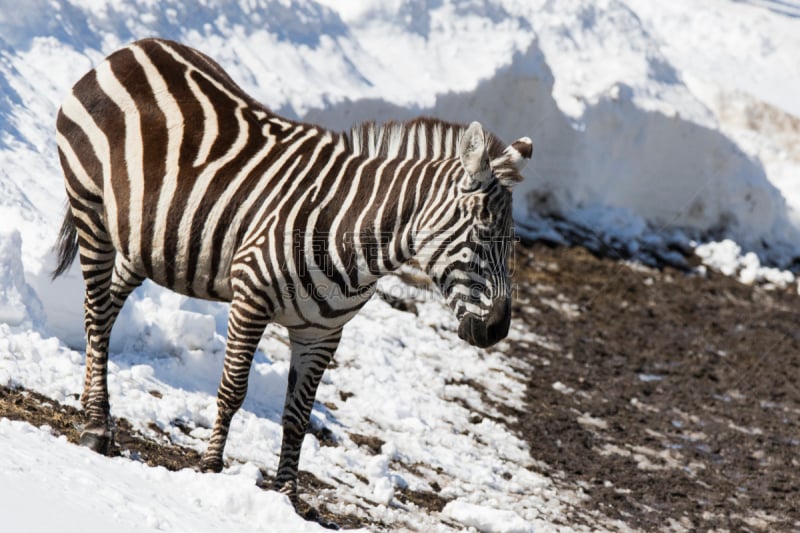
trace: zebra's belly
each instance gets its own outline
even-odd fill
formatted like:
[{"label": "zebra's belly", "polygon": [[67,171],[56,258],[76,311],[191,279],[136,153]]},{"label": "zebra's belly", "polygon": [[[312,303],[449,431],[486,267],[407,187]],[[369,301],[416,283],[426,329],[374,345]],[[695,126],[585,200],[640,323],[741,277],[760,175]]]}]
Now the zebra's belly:
[{"label": "zebra's belly", "polygon": [[199,262],[193,267],[185,262],[168,263],[162,268],[157,268],[161,265],[157,261],[153,263],[154,269],[152,280],[158,284],[184,295],[203,299],[219,301],[230,301],[233,296],[230,281],[230,267],[211,269],[211,262]]},{"label": "zebra's belly", "polygon": [[374,286],[369,287],[357,294],[351,295],[320,293],[313,295],[307,290],[283,286],[279,292],[282,296],[277,303],[272,319],[276,323],[292,329],[310,332],[317,331],[328,331],[341,328],[357,314],[370,298],[375,290]]},{"label": "zebra's belly", "polygon": [[162,249],[143,250],[125,249],[115,243],[117,251],[117,261],[122,263],[124,267],[143,276],[164,287],[182,295],[217,301],[231,301],[233,294],[230,281],[230,254],[218,253],[223,259],[215,259],[201,255],[194,257],[186,255],[171,256]]}]

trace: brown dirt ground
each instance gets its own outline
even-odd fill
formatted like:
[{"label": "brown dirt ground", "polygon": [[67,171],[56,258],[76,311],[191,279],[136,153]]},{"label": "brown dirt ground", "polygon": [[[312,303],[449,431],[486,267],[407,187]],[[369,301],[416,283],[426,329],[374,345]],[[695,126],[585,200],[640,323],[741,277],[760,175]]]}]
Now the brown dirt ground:
[{"label": "brown dirt ground", "polygon": [[[536,469],[570,490],[580,486],[588,498],[565,518],[565,523],[593,527],[604,516],[638,530],[711,530],[790,531],[800,529],[800,304],[795,288],[784,291],[745,286],[721,275],[689,276],[674,270],[647,269],[592,255],[583,248],[550,247],[536,244],[517,247],[514,316],[551,342],[540,345],[511,342],[511,354],[530,365],[526,411],[500,410],[518,418],[514,429],[529,442]],[[0,387],[0,416],[52,427],[52,431],[77,443],[83,413],[30,391]],[[198,452],[134,431],[125,419],[117,419],[115,454],[175,470],[198,465]],[[317,509],[302,503],[300,513],[323,524],[384,530],[386,525],[355,516],[336,515],[320,504]],[[433,493],[398,494],[399,499],[437,512],[445,503]],[[301,471],[301,498],[320,489],[335,498],[336,488]],[[379,448],[379,437],[350,435],[360,445]]]},{"label": "brown dirt ground", "polygon": [[525,413],[521,413],[517,429],[530,444],[532,457],[562,483],[583,486],[589,498],[583,507],[575,510],[570,520],[592,526],[592,516],[602,514],[645,532],[658,529],[784,531],[800,531],[800,301],[796,286],[782,291],[746,286],[722,275],[688,276],[676,271],[635,268],[618,261],[595,257],[582,248],[554,248],[538,245],[518,248],[514,312],[535,332],[560,345],[560,351],[514,344],[513,355],[531,362]]}]

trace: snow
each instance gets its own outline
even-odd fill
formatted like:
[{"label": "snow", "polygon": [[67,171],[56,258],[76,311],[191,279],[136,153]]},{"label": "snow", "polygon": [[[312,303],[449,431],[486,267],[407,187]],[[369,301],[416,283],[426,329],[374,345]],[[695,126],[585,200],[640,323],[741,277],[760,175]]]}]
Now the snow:
[{"label": "snow", "polygon": [[775,268],[762,266],[759,257],[753,252],[743,253],[741,247],[729,238],[717,243],[711,243],[698,245],[694,252],[703,260],[703,263],[728,276],[736,276],[742,283],[751,284],[758,282],[768,284],[776,287],[785,288],[796,281],[795,275],[791,272]]},{"label": "snow", "polygon": [[323,530],[320,526],[307,522],[297,515],[286,497],[270,491],[263,491],[255,486],[255,469],[236,476],[205,475],[189,470],[171,473],[162,467],[152,468],[124,458],[109,459],[67,442],[65,438],[52,436],[47,428],[35,428],[29,424],[0,419],[0,464],[3,474],[0,496],[4,508],[3,525],[5,531],[62,531],[66,533],[109,530],[134,533],[146,531],[287,531],[310,532]]},{"label": "snow", "polygon": [[469,503],[458,500],[454,500],[446,505],[443,510],[444,514],[467,526],[472,526],[484,533],[531,533],[535,530],[513,511],[499,511],[493,508]]},{"label": "snow", "polygon": [[[502,425],[487,418],[475,422],[474,412],[500,417],[473,388],[459,384],[472,379],[486,387],[489,395],[520,406],[525,384],[501,352],[484,352],[463,345],[456,336],[454,319],[440,300],[419,290],[404,287],[418,302],[419,316],[394,310],[382,300],[373,300],[346,330],[334,367],[325,372],[311,424],[327,427],[341,445],[324,447],[310,434],[303,445],[303,467],[321,479],[347,485],[331,508],[343,510],[362,500],[380,504],[374,514],[387,524],[408,522],[421,531],[434,527],[438,519],[419,514],[409,517],[393,502],[397,487],[430,491],[433,480],[442,487],[442,497],[493,501],[487,516],[503,517],[513,510],[519,517],[515,523],[547,525],[558,516],[565,501],[579,501],[580,494],[557,491],[550,480],[524,467],[532,463],[524,443]],[[224,306],[194,307],[195,301],[158,290],[151,284],[129,309],[138,330],[123,328],[129,338],[110,363],[109,388],[114,415],[127,418],[141,431],[156,437],[147,425],[152,421],[176,443],[203,451],[215,414],[215,392],[222,365],[222,338],[215,332],[215,311],[224,312]],[[133,505],[150,497],[175,509],[165,514],[158,505],[141,522],[190,531],[218,530],[213,521],[207,529],[189,527],[179,517],[192,512],[196,500],[177,500],[160,492],[182,494],[197,491],[202,502],[226,493],[223,503],[245,498],[235,510],[245,517],[260,506],[253,492],[242,493],[240,487],[254,485],[258,464],[274,472],[280,445],[280,417],[288,373],[288,341],[282,328],[269,327],[256,358],[244,407],[233,422],[226,454],[234,463],[219,476],[203,476],[191,472],[157,488],[143,488],[169,474],[116,464],[112,485],[118,489],[95,497],[108,507],[130,490]],[[0,324],[0,385],[20,385],[76,407],[74,392],[81,389],[83,354],[64,346],[59,340],[28,329]],[[89,464],[58,455],[47,460],[64,463],[54,469],[79,479],[107,459],[82,451],[93,460]],[[376,456],[352,442],[351,433],[380,436],[384,443]],[[49,494],[75,489],[73,485],[47,484]],[[399,281],[389,278],[382,283],[386,291],[400,292]],[[46,439],[28,452],[32,461],[51,440]],[[213,491],[211,477],[234,478]],[[187,436],[175,426],[177,420],[191,431]],[[339,397],[343,390],[354,394],[343,403]],[[420,465],[421,473],[402,465]],[[253,528],[257,530],[260,518],[257,512]],[[517,325],[516,336],[527,338]],[[229,482],[237,489],[228,496]],[[284,502],[266,501],[273,507]],[[61,448],[73,448],[60,440]]]},{"label": "snow", "polygon": [[[33,0],[23,3],[0,0],[0,385],[21,385],[76,407],[83,375],[82,284],[77,266],[52,283],[48,276],[56,262],[51,248],[60,226],[65,197],[52,126],[60,101],[77,78],[121,44],[150,34],[181,40],[216,58],[247,91],[280,113],[342,130],[363,119],[382,120],[428,114],[463,122],[478,120],[506,141],[530,135],[535,155],[515,193],[515,213],[522,232],[564,239],[542,216],[555,215],[631,253],[689,245],[707,266],[747,282],[785,287],[797,281],[786,269],[800,253],[800,154],[796,141],[800,126],[800,3],[746,1],[536,0],[443,1],[235,0],[214,3],[203,0]],[[407,294],[417,301],[418,314],[402,313],[376,298],[348,325],[334,367],[325,373],[311,421],[332,431],[338,446],[323,446],[310,434],[304,443],[301,467],[340,489],[327,505],[338,512],[366,512],[391,527],[426,530],[466,527],[482,531],[567,530],[560,518],[584,496],[553,484],[531,461],[524,442],[495,420],[503,418],[470,383],[480,384],[490,399],[523,407],[525,369],[497,349],[485,351],[467,347],[456,336],[454,319],[437,297],[387,277],[381,290]],[[286,331],[270,326],[259,346],[244,407],[234,420],[226,456],[233,462],[222,474],[171,473],[126,459],[108,459],[70,445],[43,429],[0,419],[0,498],[4,501],[3,530],[99,530],[112,526],[122,531],[317,530],[318,526],[296,519],[284,498],[254,486],[261,466],[274,473],[280,444],[280,418],[288,371]],[[146,282],[128,301],[113,331],[109,383],[112,411],[152,436],[151,421],[178,443],[202,451],[216,412],[215,395],[222,364],[227,306],[181,297]],[[397,490],[431,490],[434,483],[449,502],[440,516],[397,501]],[[514,321],[511,337],[558,350],[558,340],[541,338]],[[384,443],[376,455],[353,442],[352,434],[378,437]],[[576,314],[573,304],[553,298],[552,305]],[[575,392],[561,383],[552,384],[565,395]],[[176,421],[191,429],[189,436],[177,429]],[[54,512],[35,512],[43,502]]]},{"label": "snow", "polygon": [[0,232],[0,322],[16,326],[26,322],[30,323],[34,319],[41,322],[42,314],[42,308],[36,294],[25,281],[24,268],[20,258],[21,252],[21,238],[19,232],[13,230],[9,233]]}]

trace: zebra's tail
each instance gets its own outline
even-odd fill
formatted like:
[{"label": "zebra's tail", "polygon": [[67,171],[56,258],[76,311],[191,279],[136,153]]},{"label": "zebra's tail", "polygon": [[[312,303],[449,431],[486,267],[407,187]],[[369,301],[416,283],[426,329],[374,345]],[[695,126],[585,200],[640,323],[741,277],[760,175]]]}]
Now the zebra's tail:
[{"label": "zebra's tail", "polygon": [[71,265],[75,258],[79,249],[74,216],[71,209],[68,204],[66,212],[54,249],[57,249],[58,259],[58,263],[50,278],[54,280],[59,276],[65,272]]}]

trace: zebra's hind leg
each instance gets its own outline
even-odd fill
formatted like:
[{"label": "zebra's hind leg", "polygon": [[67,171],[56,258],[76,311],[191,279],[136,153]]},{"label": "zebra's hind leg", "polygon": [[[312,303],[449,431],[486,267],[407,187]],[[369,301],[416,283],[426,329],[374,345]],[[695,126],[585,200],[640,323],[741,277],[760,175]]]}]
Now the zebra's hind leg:
[{"label": "zebra's hind leg", "polygon": [[317,389],[321,378],[339,344],[341,337],[341,329],[318,336],[310,337],[290,330],[291,350],[291,363],[282,423],[283,433],[281,452],[277,473],[274,481],[273,488],[289,497],[293,504],[297,507],[297,479],[301,447],[308,425]]},{"label": "zebra's hind leg", "polygon": [[137,273],[111,248],[109,243],[105,249],[97,248],[86,254],[87,247],[81,246],[81,263],[86,286],[85,309],[85,325],[87,342],[86,355],[86,372],[82,402],[89,422],[79,438],[82,444],[104,455],[108,452],[112,439],[110,424],[109,402],[107,382],[108,346],[112,327],[128,295],[143,282],[144,277]]},{"label": "zebra's hind leg", "polygon": [[236,295],[231,303],[228,321],[226,350],[222,376],[218,391],[217,402],[218,411],[211,438],[201,461],[200,469],[205,472],[220,472],[223,467],[223,454],[232,418],[241,406],[246,396],[249,374],[255,350],[269,321],[268,314],[262,308],[253,306],[253,302],[241,295]]}]

